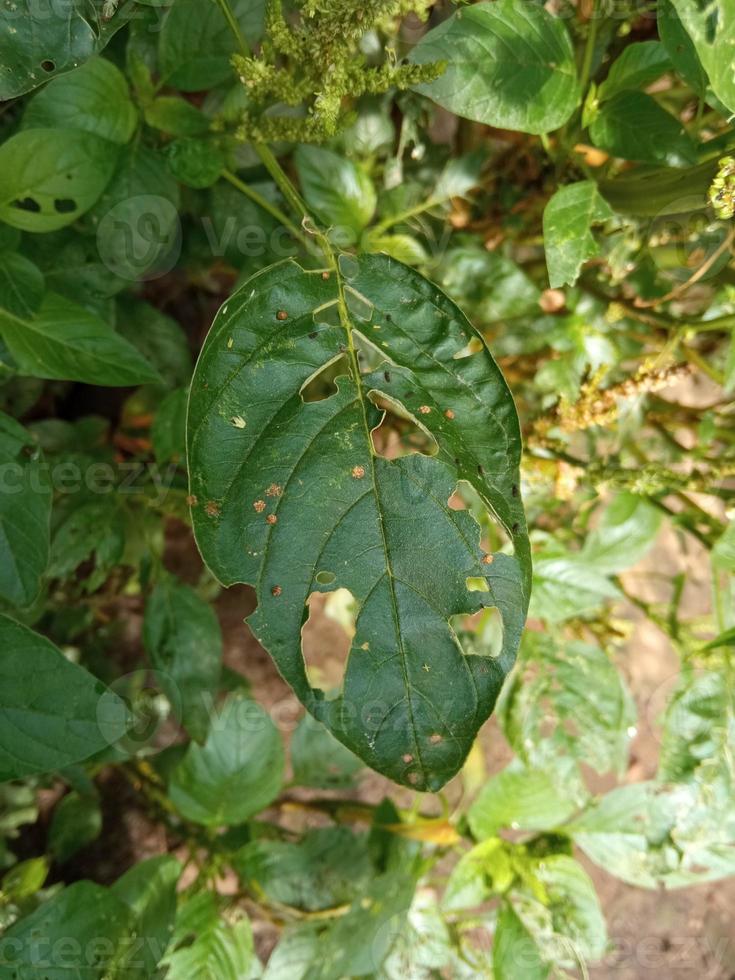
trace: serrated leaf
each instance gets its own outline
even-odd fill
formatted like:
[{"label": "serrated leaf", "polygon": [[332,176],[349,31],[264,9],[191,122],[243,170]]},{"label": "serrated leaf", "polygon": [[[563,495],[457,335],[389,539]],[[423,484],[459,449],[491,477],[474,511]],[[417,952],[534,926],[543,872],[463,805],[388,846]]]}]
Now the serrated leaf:
[{"label": "serrated leaf", "polygon": [[[254,583],[260,604],[248,621],[306,707],[366,763],[398,781],[420,788],[437,788],[459,770],[479,728],[492,709],[503,679],[513,661],[525,615],[530,567],[523,511],[518,488],[519,434],[516,410],[501,374],[479,334],[441,291],[414,271],[384,256],[364,254],[341,273],[307,272],[290,260],[253,277],[223,308],[214,323],[196,369],[189,406],[188,447],[195,533],[204,558],[222,583]],[[301,649],[301,627],[309,594],[347,587],[360,607],[341,695],[331,702],[309,684]],[[438,442],[435,458],[417,454],[389,460],[374,453],[370,431],[380,423],[377,393],[397,404]],[[446,505],[460,478],[468,481],[515,541],[516,557],[498,553],[489,564],[480,545],[480,529],[469,514]],[[464,654],[449,623],[451,617],[496,605],[504,623],[503,647],[497,658]],[[361,374],[353,358],[350,375],[338,378],[337,393],[323,400],[304,402],[299,392],[314,374],[354,345],[356,338],[374,351],[374,370]],[[333,323],[342,286],[350,306],[347,326]],[[484,579],[488,591],[469,591],[467,578]],[[476,354],[463,357],[470,342],[478,344]]]},{"label": "serrated leaf", "polygon": [[144,643],[163,688],[182,723],[196,741],[205,742],[209,728],[210,714],[215,703],[222,662],[222,638],[218,620],[212,607],[197,595],[193,589],[168,576],[157,584],[146,604],[143,634]]},{"label": "serrated leaf", "polygon": [[668,112],[651,96],[643,92],[624,91],[619,93],[604,104],[590,126],[590,135],[594,145],[614,156],[629,160],[653,164],[666,164],[673,167],[683,167],[696,162],[696,147],[679,120]]},{"label": "serrated leaf", "polygon": [[554,288],[575,283],[583,264],[589,259],[599,253],[599,247],[592,234],[592,226],[613,217],[613,212],[598,190],[595,181],[587,180],[565,186],[556,191],[547,204],[543,216],[543,227],[545,250],[550,286]]},{"label": "serrated leaf", "polygon": [[32,317],[20,317],[0,308],[0,333],[22,373],[35,377],[86,382],[93,385],[124,386],[160,381],[159,375],[128,342],[99,317],[71,301],[52,293],[47,293],[36,315]]},{"label": "serrated leaf", "polygon": [[71,73],[55,78],[30,100],[23,117],[23,128],[49,128],[79,130],[91,133],[116,143],[125,144],[132,138],[137,122],[137,112],[131,100],[128,84],[122,72],[109,60],[96,56]]},{"label": "serrated leaf", "polygon": [[657,41],[644,41],[627,45],[613,63],[606,78],[597,89],[597,99],[601,102],[622,91],[644,88],[673,67],[667,51],[663,44]]},{"label": "serrated leaf", "polygon": [[38,595],[41,587],[41,579],[48,563],[51,507],[52,497],[50,482],[40,451],[30,434],[12,418],[0,412],[0,473],[2,477],[2,492],[0,496],[0,597],[13,605],[24,607],[31,605]]},{"label": "serrated leaf", "polygon": [[673,0],[673,4],[683,26],[690,38],[715,94],[731,113],[735,113],[735,78],[732,67],[735,56],[735,6],[731,0],[711,0],[707,4],[692,0]]},{"label": "serrated leaf", "polygon": [[4,615],[0,615],[0,647],[3,651],[0,661],[0,782],[32,774],[61,769],[87,758],[122,737],[126,730],[128,716],[123,702],[103,684],[82,668],[69,662],[49,640]]},{"label": "serrated leaf", "polygon": [[112,176],[120,149],[115,144],[94,134],[68,129],[37,128],[18,132],[0,145],[0,220],[24,231],[35,232],[49,232],[71,224],[94,205]]},{"label": "serrated leaf", "polygon": [[498,0],[462,8],[423,37],[411,52],[410,59],[418,64],[446,61],[446,69],[435,81],[414,86],[417,90],[450,111],[470,119],[500,128],[538,134],[558,128],[568,120],[579,101],[579,90],[571,43],[564,22],[548,13],[542,6],[531,4],[518,5],[512,0]]},{"label": "serrated leaf", "polygon": [[169,793],[172,803],[187,819],[211,827],[241,824],[272,802],[280,790],[283,776],[284,756],[279,733],[266,713],[258,704],[243,696],[231,696],[213,719],[209,735],[204,745],[190,744],[186,754],[170,775]]}]

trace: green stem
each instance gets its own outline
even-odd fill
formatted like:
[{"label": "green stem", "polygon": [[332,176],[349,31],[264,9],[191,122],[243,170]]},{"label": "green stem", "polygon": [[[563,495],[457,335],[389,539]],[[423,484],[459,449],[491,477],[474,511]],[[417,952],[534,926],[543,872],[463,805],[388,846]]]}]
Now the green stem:
[{"label": "green stem", "polygon": [[592,63],[596,43],[599,24],[599,0],[593,0],[593,5],[589,23],[589,30],[586,41],[580,71],[580,90],[584,97],[590,80]]},{"label": "green stem", "polygon": [[230,28],[238,43],[241,53],[244,57],[248,57],[251,53],[250,47],[230,6],[228,0],[216,0]]},{"label": "green stem", "polygon": [[396,225],[404,222],[437,206],[444,202],[440,199],[434,198],[430,198],[423,202],[396,214],[388,217],[376,225],[371,234],[378,236],[384,233],[390,228]]},{"label": "green stem", "polygon": [[229,171],[223,170],[222,177],[274,218],[289,231],[292,236],[308,249],[312,246],[311,242],[289,218],[275,205],[270,202],[264,197]]}]

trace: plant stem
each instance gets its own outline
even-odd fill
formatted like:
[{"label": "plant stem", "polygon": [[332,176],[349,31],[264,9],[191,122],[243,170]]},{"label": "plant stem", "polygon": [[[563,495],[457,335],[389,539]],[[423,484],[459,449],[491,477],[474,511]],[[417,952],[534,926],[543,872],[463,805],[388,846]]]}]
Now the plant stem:
[{"label": "plant stem", "polygon": [[273,217],[289,231],[291,235],[307,248],[311,248],[312,243],[300,230],[279,208],[241,180],[230,171],[224,170],[221,175],[228,182]]},{"label": "plant stem", "polygon": [[228,0],[216,0],[231,30],[237,41],[243,56],[248,57],[251,53],[250,47],[231,8]]},{"label": "plant stem", "polygon": [[592,63],[597,37],[599,21],[599,0],[593,0],[592,10],[590,15],[589,26],[589,30],[586,41],[580,71],[580,89],[583,99],[590,80]]},{"label": "plant stem", "polygon": [[396,225],[404,222],[437,206],[444,202],[440,199],[430,198],[423,202],[396,214],[388,217],[376,225],[372,232],[375,236],[379,236],[392,227]]}]

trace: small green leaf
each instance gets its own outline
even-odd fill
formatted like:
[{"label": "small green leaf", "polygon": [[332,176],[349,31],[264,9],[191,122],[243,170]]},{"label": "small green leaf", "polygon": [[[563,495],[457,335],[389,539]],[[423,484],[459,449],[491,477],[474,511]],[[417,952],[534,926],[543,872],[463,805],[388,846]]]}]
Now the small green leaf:
[{"label": "small green leaf", "polygon": [[125,77],[111,61],[101,57],[94,57],[71,73],[55,78],[30,100],[23,117],[23,129],[47,128],[78,130],[88,132],[116,143],[125,144],[132,138],[137,122],[137,115]]},{"label": "small green leaf", "polygon": [[[222,583],[255,583],[260,604],[248,621],[306,707],[365,762],[394,779],[419,789],[438,788],[460,769],[512,663],[525,616],[530,568],[523,510],[518,487],[520,437],[516,410],[504,380],[483,340],[457,308],[438,288],[409,268],[381,255],[364,255],[345,265],[340,277],[350,310],[348,326],[334,324],[339,299],[337,273],[306,272],[294,262],[281,263],[254,277],[222,307],[206,342],[193,379],[188,421],[188,448],[195,533],[204,558]],[[360,609],[341,695],[330,702],[309,683],[301,650],[301,630],[308,596],[342,587],[351,591]],[[374,453],[371,434],[382,414],[373,401],[376,392],[396,403],[438,442],[436,457],[415,453],[392,461]],[[486,556],[480,546],[480,529],[469,513],[446,505],[460,479],[467,480],[512,538],[517,554]],[[450,619],[489,606],[498,607],[503,621],[503,642],[498,657],[468,655],[459,647]],[[338,392],[320,401],[303,401],[300,392],[311,377],[355,344],[355,337],[375,352],[366,372],[338,378]],[[487,592],[468,589],[469,577],[485,579]]]},{"label": "small green leaf", "polygon": [[657,9],[657,23],[659,35],[675,68],[682,77],[702,99],[705,95],[708,84],[708,80],[699,58],[696,47],[682,24],[672,0],[658,0]]},{"label": "small green leaf", "polygon": [[654,98],[642,92],[625,91],[619,93],[603,105],[590,127],[590,135],[594,144],[612,155],[620,158],[654,164],[666,164],[673,167],[682,167],[696,162],[696,150],[692,140],[678,119],[662,108]]},{"label": "small green leaf", "polygon": [[723,533],[715,543],[712,549],[711,558],[714,567],[730,571],[735,571],[735,521],[731,521]]},{"label": "small green leaf", "polygon": [[189,384],[193,367],[191,349],[181,324],[174,318],[166,315],[152,305],[127,294],[119,298],[116,320],[117,331],[157,370],[168,388]]},{"label": "small green leaf", "polygon": [[470,808],[467,815],[470,827],[476,840],[496,836],[500,829],[553,830],[566,821],[578,808],[565,786],[561,785],[553,773],[520,768],[508,768],[488,782]]},{"label": "small green leaf", "polygon": [[341,236],[340,245],[354,242],[373,216],[377,200],[375,189],[371,179],[359,165],[329,150],[313,146],[299,146],[294,158],[304,197],[307,203],[333,231]]},{"label": "small green leaf", "polygon": [[0,614],[0,642],[3,652],[0,663],[0,781],[61,769],[85,759],[106,747],[124,735],[128,719],[126,708],[118,697],[84,669],[69,662],[49,640],[7,617]]},{"label": "small green leaf", "polygon": [[44,276],[38,268],[24,256],[10,251],[2,251],[0,255],[0,310],[5,310],[12,315],[22,317],[31,317],[39,309],[44,293],[45,287]]},{"label": "small green leaf", "polygon": [[143,634],[144,643],[153,665],[159,673],[159,680],[181,722],[197,742],[205,742],[209,728],[210,714],[214,708],[222,661],[222,638],[218,620],[212,607],[198,596],[191,588],[167,576],[157,584],[146,604]]},{"label": "small green leaf", "polygon": [[597,90],[597,99],[602,102],[623,91],[644,88],[664,74],[672,69],[671,59],[664,45],[656,41],[645,41],[628,45],[613,63],[607,76]]},{"label": "small green leaf", "polygon": [[112,894],[126,905],[132,911],[136,935],[145,937],[145,944],[131,947],[129,959],[125,964],[121,975],[128,980],[146,980],[157,975],[156,969],[172,939],[177,907],[177,885],[181,872],[181,865],[172,855],[164,854],[138,863],[115,882],[111,889]]},{"label": "small green leaf", "polygon": [[178,181],[196,189],[202,189],[212,186],[219,178],[225,166],[225,158],[219,147],[210,140],[187,138],[174,140],[167,148],[166,157],[169,170]]},{"label": "small green leaf", "polygon": [[446,62],[446,70],[436,81],[417,85],[415,89],[450,111],[470,119],[500,128],[538,134],[559,128],[567,121],[579,102],[579,90],[572,47],[564,22],[536,4],[517,5],[513,0],[499,0],[462,8],[423,37],[409,55],[414,63]]},{"label": "small green leaf", "polygon": [[712,0],[706,5],[694,0],[673,0],[673,5],[683,26],[690,38],[715,94],[731,113],[735,113],[735,78],[732,67],[735,56],[735,6],[731,0]]},{"label": "small green leaf", "polygon": [[504,903],[498,916],[493,942],[493,972],[494,980],[516,980],[522,972],[523,980],[545,980],[549,973],[551,967],[543,961],[540,951],[533,938],[509,903]]},{"label": "small green leaf", "polygon": [[252,931],[249,921],[242,917],[225,921],[216,896],[212,891],[203,891],[182,901],[177,914],[174,932],[169,951],[162,962],[167,980],[211,980],[247,980],[255,960]]},{"label": "small green leaf", "polygon": [[349,903],[362,893],[374,871],[370,863],[365,835],[358,837],[346,827],[330,827],[309,831],[299,843],[268,840],[255,840],[241,848],[233,858],[232,865],[249,891],[264,895],[269,902],[293,907],[306,911],[317,911]]},{"label": "small green leaf", "polygon": [[173,136],[184,137],[201,136],[207,133],[210,125],[210,119],[190,102],[183,98],[171,96],[159,96],[144,108],[146,124]]},{"label": "small green leaf", "polygon": [[13,902],[21,902],[34,895],[43,887],[49,872],[49,860],[45,857],[38,857],[21,862],[12,867],[0,880],[0,899],[8,899]]},{"label": "small green leaf", "polygon": [[646,499],[631,493],[619,493],[605,509],[598,525],[588,534],[581,552],[582,558],[606,574],[616,574],[630,568],[643,558],[654,542],[662,523],[663,514]]},{"label": "small green leaf", "polygon": [[79,381],[97,385],[122,386],[160,381],[159,375],[129,343],[100,318],[72,302],[52,293],[47,293],[36,315],[27,319],[0,309],[0,333],[22,373],[35,377]]},{"label": "small green leaf", "polygon": [[11,604],[21,607],[30,606],[39,594],[43,575],[47,567],[49,555],[49,533],[52,495],[50,483],[40,451],[30,434],[12,418],[0,412],[0,472],[3,478],[0,496],[0,597]]},{"label": "small green leaf", "polygon": [[49,232],[71,224],[94,205],[110,180],[116,165],[119,149],[115,144],[94,134],[68,129],[39,128],[20,131],[0,145],[0,220],[28,232]]},{"label": "small green leaf", "polygon": [[597,608],[607,600],[620,599],[621,593],[607,575],[597,569],[594,563],[586,561],[581,554],[574,554],[546,557],[542,554],[534,563],[534,584],[532,598],[531,614],[553,623],[562,621]]},{"label": "small green leaf", "polygon": [[158,406],[151,429],[151,435],[155,457],[160,466],[172,463],[183,464],[186,456],[186,412],[188,400],[188,388],[181,387],[169,392]]},{"label": "small green leaf", "polygon": [[594,181],[588,180],[568,185],[557,190],[546,205],[543,217],[543,231],[550,286],[554,288],[575,283],[583,264],[589,259],[600,252],[591,230],[594,224],[606,221],[614,216],[608,204],[601,196]]},{"label": "small green leaf", "polygon": [[100,834],[102,827],[102,815],[99,802],[94,796],[81,795],[75,791],[65,796],[55,808],[48,836],[48,847],[55,860],[62,864],[67,861],[82,848],[96,839]]},{"label": "small green leaf", "polygon": [[172,772],[169,790],[171,801],[187,819],[211,827],[240,824],[270,804],[281,789],[285,756],[279,734],[266,712],[258,704],[242,696],[231,696],[212,720],[210,733],[204,746],[190,745],[185,756]]}]

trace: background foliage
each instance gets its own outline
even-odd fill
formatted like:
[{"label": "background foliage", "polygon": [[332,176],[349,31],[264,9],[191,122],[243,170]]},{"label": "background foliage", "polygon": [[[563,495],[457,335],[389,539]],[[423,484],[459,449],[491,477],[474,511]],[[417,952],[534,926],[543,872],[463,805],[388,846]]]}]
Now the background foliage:
[{"label": "background foliage", "polygon": [[[658,4],[513,0],[456,4],[409,0],[70,2],[56,8],[15,0],[0,12],[0,977],[308,978],[540,977],[581,974],[610,949],[605,920],[588,871],[592,862],[637,889],[675,888],[723,879],[735,872],[732,651],[735,646],[732,391],[735,386],[733,215],[735,208],[735,6],[731,0],[659,0]],[[370,581],[348,565],[371,520],[384,529],[384,554],[430,595],[433,608],[397,625],[392,643],[407,650],[403,677],[387,665],[370,684],[356,667],[345,685],[359,705],[404,683],[434,698],[410,720],[429,754],[420,768],[399,736],[369,745],[361,726],[314,696],[321,668],[300,656],[304,601],[311,592],[363,651],[360,616]],[[365,440],[311,452],[308,460],[335,500],[362,489],[366,456],[385,494],[393,473],[408,476],[382,513],[348,522],[323,571],[308,540],[326,509],[320,500],[259,555],[259,537],[284,517],[277,466],[295,443],[262,440],[231,519],[210,489],[231,481],[244,442],[267,431],[256,415],[281,386],[309,419],[365,386]],[[252,696],[251,679],[224,663],[218,582],[244,582],[266,554],[286,577],[263,582],[252,624],[309,710],[291,731]],[[681,665],[653,717],[642,718],[622,671],[634,616],[666,636]],[[213,408],[207,388],[234,356],[257,305],[262,346],[255,377]],[[711,612],[688,612],[686,574],[666,566],[673,554],[694,554],[711,579]],[[654,777],[634,778],[629,749],[642,720],[661,738]],[[145,853],[123,854],[123,825],[131,812],[142,812],[161,834]],[[533,556],[530,620],[490,728],[474,740],[512,663],[528,601]],[[463,668],[481,688],[478,704],[449,698]],[[502,734],[514,757],[488,778],[485,756]],[[525,449],[519,485],[516,413],[487,341],[516,400]],[[652,550],[663,558],[647,580],[629,570]],[[194,562],[189,544],[192,520],[210,571]],[[497,408],[506,443],[474,405]],[[366,773],[365,760],[408,790]],[[306,593],[290,597],[306,568]],[[438,308],[447,326],[428,329]]]}]

